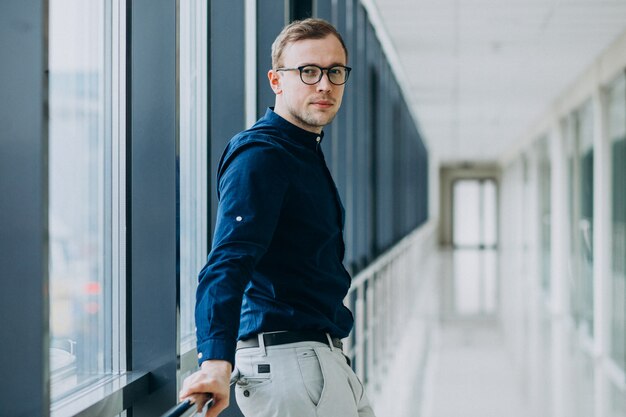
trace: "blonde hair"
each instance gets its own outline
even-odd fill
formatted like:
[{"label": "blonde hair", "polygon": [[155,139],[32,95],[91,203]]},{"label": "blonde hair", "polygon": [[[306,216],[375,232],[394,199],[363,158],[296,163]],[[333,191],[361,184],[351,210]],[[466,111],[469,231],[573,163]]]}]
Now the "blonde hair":
[{"label": "blonde hair", "polygon": [[308,39],[322,39],[329,35],[334,35],[340,42],[345,52],[346,60],[348,59],[348,52],[344,42],[341,36],[334,26],[325,20],[317,18],[308,18],[306,19],[293,21],[282,30],[273,43],[271,48],[272,68],[276,69],[280,66],[280,62],[283,52],[287,45],[297,41]]}]

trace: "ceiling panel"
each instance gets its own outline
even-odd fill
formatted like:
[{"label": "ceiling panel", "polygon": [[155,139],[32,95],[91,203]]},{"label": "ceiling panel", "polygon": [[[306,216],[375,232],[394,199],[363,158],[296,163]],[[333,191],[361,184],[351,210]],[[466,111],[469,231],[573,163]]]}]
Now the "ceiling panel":
[{"label": "ceiling panel", "polygon": [[371,0],[394,48],[407,79],[408,97],[430,149],[437,152],[439,159],[445,162],[472,161],[496,161],[519,140],[550,106],[553,101],[589,66],[604,49],[626,29],[626,1],[615,0]]}]

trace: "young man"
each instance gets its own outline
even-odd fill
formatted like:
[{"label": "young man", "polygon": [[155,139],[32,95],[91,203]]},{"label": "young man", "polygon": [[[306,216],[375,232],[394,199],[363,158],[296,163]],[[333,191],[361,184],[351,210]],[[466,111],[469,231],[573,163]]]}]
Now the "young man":
[{"label": "young man", "polygon": [[236,389],[238,406],[247,417],[374,417],[361,385],[342,352],[340,339],[348,336],[353,324],[353,317],[342,301],[348,291],[351,279],[343,266],[344,246],[343,237],[344,211],[321,150],[322,129],[333,120],[339,108],[350,69],[347,65],[347,50],[341,37],[333,26],[321,19],[306,19],[286,26],[272,45],[272,68],[268,73],[269,83],[276,96],[275,105],[251,128],[237,135],[229,142],[218,167],[219,208],[212,250],[207,263],[200,273],[197,293],[196,320],[200,370],[185,380],[179,397],[194,397],[200,409],[206,400],[200,393],[212,393],[216,404],[206,413],[206,417],[215,417],[229,404],[229,380],[234,364],[241,374]]}]

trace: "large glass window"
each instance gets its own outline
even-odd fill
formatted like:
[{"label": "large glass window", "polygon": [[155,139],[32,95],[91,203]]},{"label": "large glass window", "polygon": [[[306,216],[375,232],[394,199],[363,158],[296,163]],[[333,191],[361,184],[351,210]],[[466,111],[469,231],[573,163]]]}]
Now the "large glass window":
[{"label": "large glass window", "polygon": [[122,365],[119,348],[122,322],[119,311],[121,280],[124,268],[123,243],[124,148],[121,135],[123,119],[119,103],[123,103],[123,67],[117,59],[122,54],[119,50],[120,19],[111,17],[124,9],[119,0],[51,0],[49,4],[49,143],[50,339],[51,396],[53,401],[119,369]]},{"label": "large glass window", "polygon": [[574,319],[579,327],[591,337],[593,333],[593,163],[593,115],[591,102],[588,102],[568,117],[566,128],[568,156],[568,176],[570,235],[570,246],[569,267],[571,275],[571,311]]},{"label": "large glass window", "polygon": [[181,310],[180,329],[182,352],[189,350],[195,346],[195,327],[194,323],[195,291],[197,284],[197,275],[206,260],[207,252],[208,217],[207,206],[207,139],[207,2],[202,0],[181,0],[180,5],[180,44],[179,51],[180,79],[179,91],[180,115],[179,120],[180,158],[179,162],[180,182],[179,194],[180,202],[180,266]]},{"label": "large glass window", "polygon": [[608,114],[609,112],[609,136],[611,140],[612,168],[611,208],[612,236],[612,269],[611,292],[612,296],[611,319],[611,356],[622,369],[626,372],[626,233],[626,187],[624,181],[626,177],[626,76],[621,76],[612,86],[609,92]]}]

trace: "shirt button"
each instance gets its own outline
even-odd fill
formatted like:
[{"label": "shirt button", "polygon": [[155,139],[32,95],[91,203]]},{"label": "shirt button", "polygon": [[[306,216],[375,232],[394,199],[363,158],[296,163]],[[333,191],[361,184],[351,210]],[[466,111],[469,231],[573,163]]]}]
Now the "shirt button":
[{"label": "shirt button", "polygon": [[321,137],[318,136],[316,139],[316,143],[317,141],[318,143],[321,141]]},{"label": "shirt button", "polygon": [[202,352],[198,353],[197,357],[199,358],[197,359],[201,359],[203,356],[203,355]]},{"label": "shirt button", "polygon": [[242,221],[242,217],[241,216],[237,216],[236,219],[237,222],[241,222]]}]

